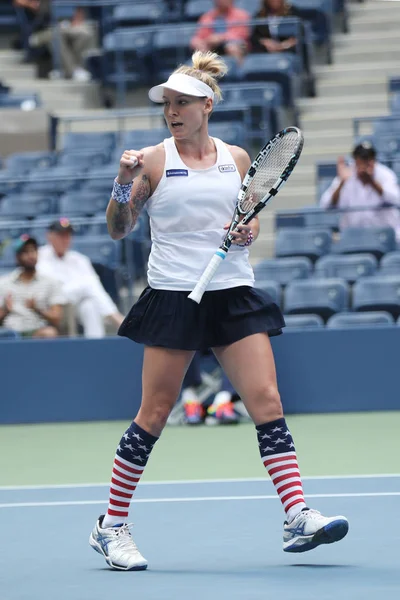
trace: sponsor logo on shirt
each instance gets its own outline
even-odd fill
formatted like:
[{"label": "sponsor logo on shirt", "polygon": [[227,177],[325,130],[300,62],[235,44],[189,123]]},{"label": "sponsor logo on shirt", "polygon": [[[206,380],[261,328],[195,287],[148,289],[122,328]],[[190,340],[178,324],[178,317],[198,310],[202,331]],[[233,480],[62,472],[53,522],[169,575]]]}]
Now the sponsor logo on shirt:
[{"label": "sponsor logo on shirt", "polygon": [[187,177],[188,175],[188,170],[184,169],[168,169],[170,170],[166,170],[166,177],[171,177],[182,176]]},{"label": "sponsor logo on shirt", "polygon": [[234,164],[228,164],[224,165],[219,165],[219,170],[221,173],[234,172],[236,171],[236,168]]}]

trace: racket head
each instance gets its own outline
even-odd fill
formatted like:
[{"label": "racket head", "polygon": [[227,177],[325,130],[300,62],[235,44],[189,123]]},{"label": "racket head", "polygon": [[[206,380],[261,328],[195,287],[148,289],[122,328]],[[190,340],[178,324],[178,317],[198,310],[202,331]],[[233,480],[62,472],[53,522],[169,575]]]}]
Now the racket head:
[{"label": "racket head", "polygon": [[242,184],[238,197],[237,209],[241,214],[246,214],[260,204],[276,194],[279,188],[288,178],[299,160],[304,144],[304,136],[299,128],[290,126],[277,133],[260,151],[250,166]]}]

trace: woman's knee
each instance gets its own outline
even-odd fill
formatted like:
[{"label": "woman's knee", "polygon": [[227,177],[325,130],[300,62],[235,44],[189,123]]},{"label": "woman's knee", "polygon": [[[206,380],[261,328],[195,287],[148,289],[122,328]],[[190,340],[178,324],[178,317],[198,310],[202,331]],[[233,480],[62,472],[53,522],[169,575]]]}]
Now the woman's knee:
[{"label": "woman's knee", "polygon": [[252,405],[251,415],[256,424],[260,424],[278,419],[283,416],[283,410],[280,395],[277,386],[271,383],[272,384],[267,384],[258,389],[253,400]]},{"label": "woman's knee", "polygon": [[169,416],[176,400],[171,398],[164,398],[154,403],[154,399],[150,405],[143,401],[137,416],[135,420],[144,430],[153,435],[158,436],[160,435],[166,424]]}]

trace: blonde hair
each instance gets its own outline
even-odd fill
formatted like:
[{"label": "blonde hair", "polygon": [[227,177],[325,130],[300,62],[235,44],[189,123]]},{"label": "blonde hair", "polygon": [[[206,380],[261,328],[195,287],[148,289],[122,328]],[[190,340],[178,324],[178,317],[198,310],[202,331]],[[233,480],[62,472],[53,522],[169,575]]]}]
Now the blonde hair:
[{"label": "blonde hair", "polygon": [[227,65],[218,54],[209,51],[205,52],[197,51],[192,56],[192,66],[188,65],[182,65],[175,70],[173,74],[184,74],[196,78],[209,86],[213,91],[215,95],[214,98],[215,103],[218,103],[222,98],[222,93],[217,81],[227,73],[228,69]]}]

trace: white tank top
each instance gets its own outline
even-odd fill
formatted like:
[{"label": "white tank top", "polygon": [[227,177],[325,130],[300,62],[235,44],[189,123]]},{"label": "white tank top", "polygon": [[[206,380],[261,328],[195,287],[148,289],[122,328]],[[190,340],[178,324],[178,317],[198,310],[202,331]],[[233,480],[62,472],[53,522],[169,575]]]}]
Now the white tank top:
[{"label": "white tank top", "polygon": [[[146,206],[150,219],[152,245],[148,266],[148,284],[155,289],[191,291],[211,258],[220,245],[226,232],[223,228],[232,218],[241,182],[241,178],[234,160],[226,145],[219,139],[213,138],[217,152],[217,162],[210,168],[198,170],[189,168],[182,160],[178,152],[173,138],[164,139],[165,163],[163,175],[155,191],[147,202]],[[249,263],[249,253],[247,248],[232,245],[225,259],[206,290],[217,290],[245,285],[253,287],[254,281],[253,269]]]}]

